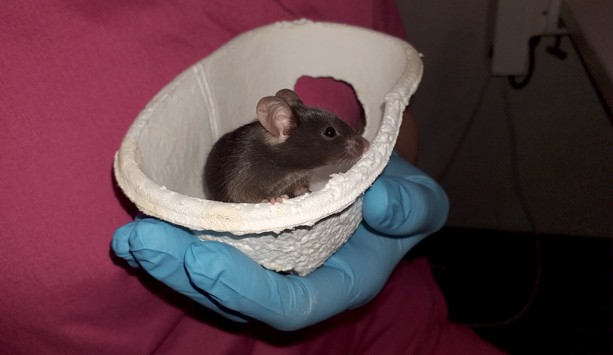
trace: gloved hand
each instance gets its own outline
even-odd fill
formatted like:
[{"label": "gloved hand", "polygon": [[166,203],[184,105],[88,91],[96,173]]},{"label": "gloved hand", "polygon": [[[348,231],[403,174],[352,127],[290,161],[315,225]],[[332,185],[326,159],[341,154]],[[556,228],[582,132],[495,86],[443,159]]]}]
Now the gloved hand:
[{"label": "gloved hand", "polygon": [[170,287],[228,318],[238,321],[255,319],[281,330],[296,330],[324,320],[345,310],[359,306],[371,300],[381,289],[394,268],[403,256],[424,237],[440,228],[446,219],[448,208],[447,197],[437,183],[394,153],[386,169],[364,196],[363,211],[364,220],[349,241],[319,268],[305,277],[279,274],[265,269],[237,249],[223,243],[197,240],[188,230],[151,218],[137,220],[118,229],[114,235],[112,245],[114,252],[134,267],[141,267],[152,276]]}]

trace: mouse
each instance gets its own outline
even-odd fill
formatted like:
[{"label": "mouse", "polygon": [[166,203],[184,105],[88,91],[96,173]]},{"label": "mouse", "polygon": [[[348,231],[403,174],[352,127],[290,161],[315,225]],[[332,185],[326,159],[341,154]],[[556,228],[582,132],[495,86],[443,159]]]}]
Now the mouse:
[{"label": "mouse", "polygon": [[314,170],[325,166],[354,164],[369,149],[369,142],[358,132],[337,116],[332,113],[319,108],[305,105],[296,93],[289,89],[281,89],[273,96],[262,97],[256,104],[256,119],[224,135],[215,142],[207,158],[203,175],[205,187],[209,194],[208,198],[216,201],[238,203],[281,203],[286,199],[293,198],[310,192],[309,187]]}]

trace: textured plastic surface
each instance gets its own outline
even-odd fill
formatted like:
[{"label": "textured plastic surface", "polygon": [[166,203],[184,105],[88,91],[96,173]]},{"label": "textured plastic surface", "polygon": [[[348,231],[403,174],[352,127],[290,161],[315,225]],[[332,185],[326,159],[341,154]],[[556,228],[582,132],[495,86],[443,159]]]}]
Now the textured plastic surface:
[{"label": "textured plastic surface", "polygon": [[[422,64],[419,54],[407,43],[394,37],[363,28],[331,23],[319,23],[303,20],[292,22],[280,22],[244,33],[185,71],[158,93],[136,119],[127,133],[115,158],[114,169],[119,186],[142,212],[191,229],[203,240],[217,240],[233,245],[267,268],[279,271],[293,271],[303,276],[318,267],[348,239],[361,220],[361,196],[386,166],[396,140],[403,113],[421,78]],[[341,174],[333,174],[327,182],[309,194],[285,201],[281,204],[232,204],[207,200],[202,182],[204,164],[210,148],[221,135],[255,118],[255,104],[261,97],[269,95],[282,88],[293,88],[297,80],[304,75],[315,77],[330,77],[347,82],[353,86],[366,115],[365,137],[372,143],[370,149],[351,169]]]}]

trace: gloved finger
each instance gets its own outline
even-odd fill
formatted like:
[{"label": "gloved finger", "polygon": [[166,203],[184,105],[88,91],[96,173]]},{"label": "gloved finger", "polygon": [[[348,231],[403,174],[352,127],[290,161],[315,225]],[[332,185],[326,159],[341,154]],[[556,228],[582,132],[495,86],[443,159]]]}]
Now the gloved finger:
[{"label": "gloved finger", "polygon": [[[281,330],[295,330],[325,318],[317,319],[311,318],[314,312],[313,307],[317,306],[317,296],[313,295],[307,279],[292,275],[282,275],[262,267],[247,256],[233,247],[220,243],[210,242],[192,246],[186,255],[186,268],[194,284],[205,291],[223,306],[254,319],[261,321]],[[203,254],[211,257],[202,258]]]},{"label": "gloved finger", "polygon": [[129,237],[136,225],[136,222],[132,222],[118,228],[114,233],[112,240],[111,246],[115,254],[119,257],[125,260],[131,267],[138,268],[138,263],[134,259],[134,258],[130,251],[129,241]]},{"label": "gloved finger", "polygon": [[384,234],[395,236],[407,235],[422,232],[419,228],[420,226],[429,225],[430,211],[428,207],[430,202],[427,195],[427,191],[415,184],[398,177],[380,176],[365,194],[363,204],[363,217],[367,224],[376,230]]},{"label": "gloved finger", "polygon": [[130,252],[141,267],[158,280],[171,280],[176,278],[176,281],[180,281],[180,275],[182,267],[184,254],[189,245],[197,241],[192,235],[185,231],[156,219],[149,218],[138,221],[129,236],[129,244]]},{"label": "gloved finger", "polygon": [[136,223],[129,238],[130,253],[134,256],[134,260],[147,272],[156,279],[201,304],[232,320],[245,322],[244,319],[232,314],[228,314],[222,309],[205,294],[194,288],[184,268],[184,257],[187,249],[194,244],[203,243],[187,231],[156,219],[144,219]]},{"label": "gloved finger", "polygon": [[[398,239],[374,235],[362,225],[347,243],[318,269],[305,277],[300,277],[293,275],[283,275],[267,270],[233,247],[220,243],[213,242],[192,246],[186,255],[186,269],[195,285],[203,289],[222,305],[280,330],[295,330],[317,323],[350,308],[354,308],[367,302],[377,294],[398,261],[406,251],[419,242],[424,236]],[[201,254],[212,255],[208,258],[201,258]]]},{"label": "gloved finger", "polygon": [[129,243],[129,237],[136,227],[141,220],[149,219],[153,221],[154,219],[139,211],[134,218],[134,221],[120,227],[114,232],[112,240],[111,246],[115,254],[119,257],[125,260],[130,266],[135,268],[139,267],[138,263],[134,259],[133,255],[131,253]]},{"label": "gloved finger", "polygon": [[[423,234],[407,236],[402,238],[392,237],[379,233],[371,228],[367,227],[362,223],[348,242],[325,262],[322,270],[333,269],[342,270],[342,273],[349,276],[348,280],[340,282],[335,280],[348,288],[347,293],[349,297],[347,301],[350,309],[363,305],[376,296],[399,261],[403,258],[405,254],[427,236]],[[325,286],[333,288],[334,284]]]},{"label": "gloved finger", "polygon": [[431,233],[441,228],[447,217],[449,202],[445,193],[437,183],[423,172],[394,153],[382,174],[366,193],[364,197],[363,210],[364,219],[368,225],[379,232],[393,236],[413,235],[419,233]]},{"label": "gloved finger", "polygon": [[296,330],[313,324],[335,315],[347,309],[356,307],[369,301],[380,291],[394,267],[404,254],[426,236],[420,235],[403,238],[391,238],[375,233],[361,225],[348,242],[319,268],[304,278],[293,275],[282,275],[265,269],[241,252],[230,246],[222,243],[212,242],[191,245],[185,256],[185,267],[194,285],[208,294],[221,305],[281,330]]}]

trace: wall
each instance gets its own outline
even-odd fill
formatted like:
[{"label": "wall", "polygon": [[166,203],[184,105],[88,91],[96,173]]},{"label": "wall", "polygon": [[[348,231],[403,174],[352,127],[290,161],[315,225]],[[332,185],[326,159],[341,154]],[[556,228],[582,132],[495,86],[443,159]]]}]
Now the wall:
[{"label": "wall", "polygon": [[424,54],[425,76],[411,103],[411,109],[417,120],[421,131],[419,166],[441,182],[452,202],[448,226],[593,236],[611,236],[613,216],[613,132],[609,118],[576,53],[569,38],[563,38],[562,48],[569,56],[562,61],[546,53],[545,48],[553,43],[553,38],[544,38],[537,47],[535,73],[529,85],[522,90],[511,89],[506,78],[489,76],[489,54],[494,2],[485,0],[398,0],[409,42]]}]

